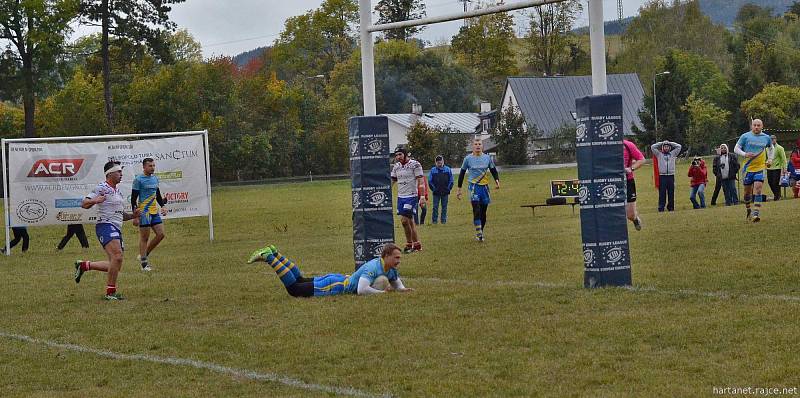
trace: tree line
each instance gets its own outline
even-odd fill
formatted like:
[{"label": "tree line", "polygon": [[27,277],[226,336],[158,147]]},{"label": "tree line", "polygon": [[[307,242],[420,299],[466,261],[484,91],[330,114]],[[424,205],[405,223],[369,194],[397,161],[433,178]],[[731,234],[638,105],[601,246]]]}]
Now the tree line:
[{"label": "tree line", "polygon": [[[36,0],[26,1],[0,0],[0,111],[0,137],[63,136],[208,129],[213,180],[243,180],[297,175],[338,173],[347,171],[347,119],[361,113],[361,79],[358,40],[358,6],[356,0],[326,0],[317,8],[287,20],[277,40],[242,66],[229,57],[202,58],[201,46],[186,30],[178,30],[168,16],[171,7],[185,0]],[[621,46],[607,55],[611,72],[638,72],[646,91],[641,117],[645,130],[638,133],[643,142],[659,137],[685,141],[698,148],[708,146],[740,129],[748,117],[757,113],[770,127],[798,127],[799,4],[782,14],[750,5],[742,8],[733,31],[713,24],[700,10],[697,1],[650,1],[619,38]],[[476,112],[482,100],[498,105],[507,77],[520,74],[541,76],[589,74],[588,36],[572,31],[582,7],[579,0],[534,7],[522,15],[496,14],[469,19],[449,43],[427,43],[418,38],[419,28],[383,32],[375,45],[377,105],[378,113],[409,113],[412,104],[420,104],[425,112]],[[501,156],[511,162],[524,162],[520,149],[539,135],[534,125],[520,131],[523,121],[517,117],[499,122],[494,138],[517,151]],[[413,135],[418,152],[454,153],[452,162],[458,162],[460,140],[445,138],[451,134],[417,127]],[[379,0],[375,7],[381,23],[425,16],[425,6],[420,0]],[[653,130],[651,77],[665,69],[672,73],[658,77],[658,131]],[[76,25],[96,26],[100,32],[69,41],[71,30]]]}]

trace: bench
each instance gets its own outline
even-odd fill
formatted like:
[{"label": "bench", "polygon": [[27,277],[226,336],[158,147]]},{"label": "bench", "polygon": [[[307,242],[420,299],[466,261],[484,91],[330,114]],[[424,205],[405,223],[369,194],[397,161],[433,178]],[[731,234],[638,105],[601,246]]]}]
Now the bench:
[{"label": "bench", "polygon": [[575,212],[575,206],[580,204],[577,197],[571,201],[567,201],[567,198],[561,197],[557,197],[555,198],[548,198],[545,203],[537,204],[533,204],[521,205],[522,208],[528,207],[532,209],[532,215],[535,216],[535,209],[538,207],[546,207],[557,206],[570,205],[572,208],[572,212],[574,216]]}]

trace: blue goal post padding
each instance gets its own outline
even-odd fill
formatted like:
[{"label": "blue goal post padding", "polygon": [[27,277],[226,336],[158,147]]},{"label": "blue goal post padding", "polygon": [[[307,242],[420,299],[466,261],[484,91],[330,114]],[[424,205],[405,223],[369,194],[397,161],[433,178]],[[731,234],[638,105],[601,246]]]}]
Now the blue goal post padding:
[{"label": "blue goal post padding", "polygon": [[353,237],[355,269],[359,268],[363,263],[379,256],[385,244],[394,241],[393,206],[389,163],[390,155],[388,125],[388,118],[384,116],[371,116],[367,117],[354,117],[349,120],[349,149],[353,219]]},{"label": "blue goal post padding", "polygon": [[607,94],[576,99],[577,120],[576,137],[576,152],[578,165],[579,193],[584,266],[584,286],[588,288],[607,286],[626,286],[632,283],[630,254],[628,240],[626,212],[626,184],[623,162],[623,143],[622,95],[617,94]]}]

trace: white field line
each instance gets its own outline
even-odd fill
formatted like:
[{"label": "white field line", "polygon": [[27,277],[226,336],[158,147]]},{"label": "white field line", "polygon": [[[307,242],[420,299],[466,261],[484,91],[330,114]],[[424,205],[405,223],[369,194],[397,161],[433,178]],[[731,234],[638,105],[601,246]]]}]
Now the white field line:
[{"label": "white field line", "polygon": [[260,373],[252,370],[232,368],[208,362],[182,358],[164,357],[142,354],[124,354],[72,344],[68,344],[34,338],[29,336],[21,335],[0,331],[0,337],[63,350],[92,354],[102,357],[118,360],[147,362],[179,366],[186,366],[206,370],[239,378],[243,378],[257,381],[276,382],[294,388],[340,395],[358,397],[387,397],[392,396],[387,394],[379,395],[362,391],[349,387],[338,387],[304,382],[290,377],[272,373]]},{"label": "white field line", "polygon": [[[612,288],[634,292],[654,293],[680,296],[680,295],[704,297],[723,299],[764,300],[773,301],[800,302],[800,296],[765,294],[743,294],[718,291],[714,292],[700,291],[688,289],[671,290],[667,290],[643,286],[631,286],[627,287]],[[443,283],[448,283],[475,286],[487,286],[485,285],[519,287],[524,288],[529,287],[544,289],[583,289],[578,285],[539,282],[513,281],[483,281],[467,280],[432,278],[421,278],[405,278],[412,281]]]}]

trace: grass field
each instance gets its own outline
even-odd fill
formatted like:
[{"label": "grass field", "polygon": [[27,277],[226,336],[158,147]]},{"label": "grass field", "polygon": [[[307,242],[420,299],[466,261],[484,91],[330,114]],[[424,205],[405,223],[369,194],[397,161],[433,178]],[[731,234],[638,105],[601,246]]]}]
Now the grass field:
[{"label": "grass field", "polygon": [[[503,189],[493,192],[485,244],[473,241],[468,203],[451,198],[449,224],[420,227],[425,251],[405,256],[399,269],[406,285],[417,291],[372,297],[344,296],[307,299],[289,298],[275,274],[265,266],[244,264],[251,250],[273,242],[307,273],[350,272],[353,266],[349,181],[342,181],[217,189],[214,193],[216,240],[209,244],[205,219],[167,220],[168,238],[152,257],[155,272],[137,271],[134,228],[128,224],[124,231],[129,248],[118,284],[127,301],[103,302],[104,273],[87,273],[79,286],[72,281],[72,261],[83,256],[75,241],[61,254],[54,251],[63,228],[31,228],[32,248],[28,254],[0,258],[0,396],[274,396],[387,395],[407,397],[527,396],[712,396],[714,387],[799,387],[800,267],[797,260],[799,199],[766,203],[761,224],[745,223],[743,206],[690,210],[685,164],[678,177],[677,212],[658,215],[650,168],[641,169],[637,178],[644,231],[631,231],[634,289],[584,289],[579,222],[567,206],[537,210],[537,216],[518,206],[548,197],[550,179],[575,177],[575,169],[503,173]],[[103,258],[97,243],[91,240],[90,258]]]}]

